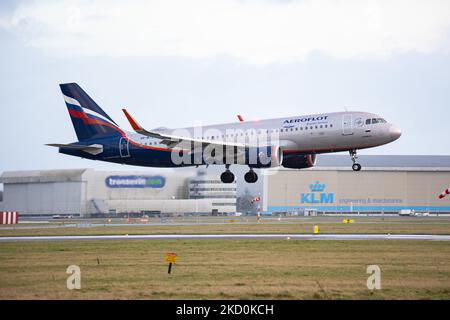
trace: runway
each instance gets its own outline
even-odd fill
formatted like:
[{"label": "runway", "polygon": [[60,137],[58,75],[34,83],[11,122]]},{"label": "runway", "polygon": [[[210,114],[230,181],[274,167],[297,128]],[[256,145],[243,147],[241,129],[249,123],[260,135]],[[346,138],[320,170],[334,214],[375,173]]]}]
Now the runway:
[{"label": "runway", "polygon": [[450,241],[450,235],[426,235],[404,234],[388,235],[390,234],[201,234],[197,235],[181,234],[176,235],[109,235],[75,236],[28,236],[0,237],[0,242],[35,241],[83,241],[88,240],[92,241],[103,240],[209,240],[218,239],[222,240],[243,239],[257,239],[290,240],[416,240],[439,241]]}]

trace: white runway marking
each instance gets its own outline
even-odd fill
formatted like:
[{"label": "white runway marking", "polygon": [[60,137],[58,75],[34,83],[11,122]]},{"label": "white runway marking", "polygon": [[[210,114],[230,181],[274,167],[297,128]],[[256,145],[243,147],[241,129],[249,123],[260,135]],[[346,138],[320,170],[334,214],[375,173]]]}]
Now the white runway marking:
[{"label": "white runway marking", "polygon": [[223,240],[232,239],[266,239],[283,240],[287,239],[306,240],[420,240],[443,241],[450,241],[450,235],[428,235],[400,234],[393,235],[383,234],[206,234],[194,235],[181,234],[177,235],[103,235],[81,236],[26,236],[4,237],[0,237],[0,242],[31,241],[63,241],[86,240],[177,240],[181,239],[198,240],[223,239]]}]

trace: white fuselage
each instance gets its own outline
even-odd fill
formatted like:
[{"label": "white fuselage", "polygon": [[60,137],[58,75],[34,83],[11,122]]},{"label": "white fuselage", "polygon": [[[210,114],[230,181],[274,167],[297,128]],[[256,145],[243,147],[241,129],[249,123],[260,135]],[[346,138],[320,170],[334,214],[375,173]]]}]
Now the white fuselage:
[{"label": "white fuselage", "polygon": [[[402,133],[398,127],[385,121],[382,117],[372,113],[362,112],[338,112],[332,113],[287,117],[273,119],[230,123],[197,127],[189,127],[177,129],[158,129],[162,133],[191,138],[217,142],[255,141],[257,139],[265,139],[270,135],[272,143],[278,144],[284,153],[296,152],[305,154],[334,152],[369,148],[387,144],[399,138]],[[129,138],[140,144],[155,147],[166,147],[160,144],[161,140],[137,134],[128,134]],[[274,137],[279,140],[274,142]]]}]

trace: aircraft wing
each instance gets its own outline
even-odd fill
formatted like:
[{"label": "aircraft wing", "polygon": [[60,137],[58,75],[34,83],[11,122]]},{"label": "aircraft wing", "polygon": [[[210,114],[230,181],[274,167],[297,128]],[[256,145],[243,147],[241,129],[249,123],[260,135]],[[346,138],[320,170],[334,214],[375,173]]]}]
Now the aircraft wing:
[{"label": "aircraft wing", "polygon": [[207,146],[216,147],[222,147],[226,146],[235,147],[238,149],[237,152],[241,151],[244,152],[247,145],[243,143],[233,143],[221,141],[207,140],[191,138],[165,134],[159,132],[153,131],[149,131],[145,129],[140,125],[134,119],[127,111],[128,110],[123,109],[123,111],[134,131],[140,134],[154,138],[161,139],[161,143],[171,147],[177,146],[187,148],[192,148],[193,145],[199,145],[203,148]]}]

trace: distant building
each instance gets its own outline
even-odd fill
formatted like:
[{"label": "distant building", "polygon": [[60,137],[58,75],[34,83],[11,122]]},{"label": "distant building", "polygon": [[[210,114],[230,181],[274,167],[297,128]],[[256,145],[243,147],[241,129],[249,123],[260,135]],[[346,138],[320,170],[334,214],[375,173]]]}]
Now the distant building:
[{"label": "distant building", "polygon": [[214,199],[212,203],[213,211],[219,213],[236,213],[237,191],[237,183],[235,182],[228,184],[222,183],[219,176],[207,175],[201,173],[194,178],[190,179],[189,184],[189,198],[198,200]]},{"label": "distant building", "polygon": [[[98,171],[90,169],[4,172],[0,177],[0,181],[3,185],[3,200],[0,204],[0,210],[20,212],[21,216],[73,215],[87,217],[122,216],[199,213],[204,214],[236,212],[237,187],[251,188],[256,186],[242,182],[227,184],[221,183],[219,177],[221,171],[217,166],[217,172],[206,174],[200,170],[196,176],[193,171],[179,170],[158,170],[135,172]],[[350,157],[342,155],[319,155],[316,167],[300,170],[280,168],[269,169],[265,174],[260,174],[262,189],[254,189],[251,195],[261,195],[262,212],[296,214],[306,210],[311,212],[344,213],[348,212],[359,213],[397,213],[401,210],[413,210],[417,212],[450,213],[450,196],[438,200],[438,195],[450,185],[450,156],[360,156],[359,161],[364,167],[360,172],[352,172]],[[236,167],[234,171],[237,177],[239,170],[244,171],[244,167]]]},{"label": "distant building", "polygon": [[263,206],[266,213],[280,213],[299,212],[312,209],[318,212],[335,213],[347,212],[352,213],[397,213],[403,209],[410,209],[419,212],[442,213],[450,213],[450,198],[438,199],[438,195],[450,184],[450,157],[446,156],[361,156],[359,162],[364,166],[361,172],[355,172],[350,169],[351,162],[349,158],[344,156],[324,156],[315,167],[303,170],[283,169],[272,170],[271,174],[265,176],[263,191]]},{"label": "distant building", "polygon": [[[0,181],[4,186],[4,210],[20,212],[21,216],[39,216],[70,215],[86,217],[119,216],[135,216],[165,214],[203,213],[208,214],[219,211],[230,210],[234,212],[232,203],[236,203],[236,192],[228,194],[232,197],[224,200],[222,192],[213,192],[207,197],[190,198],[189,181],[193,174],[181,171],[159,174],[144,172],[119,172],[97,171],[89,169],[26,171],[4,172],[0,177]],[[230,206],[222,205],[229,200]],[[217,198],[213,197],[216,193]]]}]

